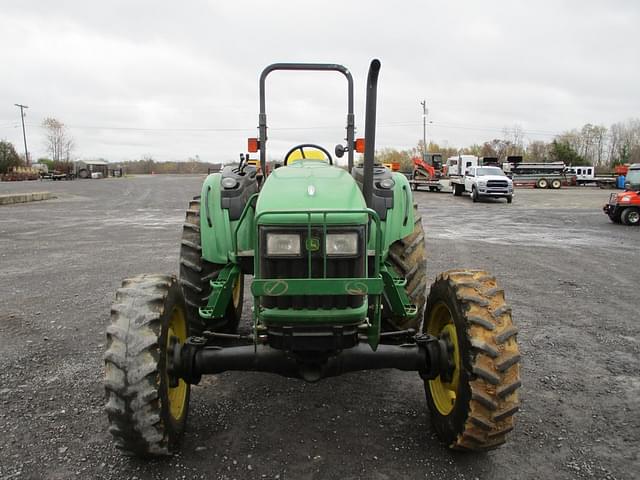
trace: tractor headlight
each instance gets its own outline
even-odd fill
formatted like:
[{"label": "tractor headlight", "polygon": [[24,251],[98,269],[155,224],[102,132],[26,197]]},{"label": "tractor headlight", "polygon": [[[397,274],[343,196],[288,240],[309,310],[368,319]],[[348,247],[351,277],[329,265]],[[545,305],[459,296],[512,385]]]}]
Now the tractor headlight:
[{"label": "tractor headlight", "polygon": [[352,256],[358,254],[358,232],[351,232],[349,233],[327,233],[325,240],[325,251],[328,256]]},{"label": "tractor headlight", "polygon": [[267,233],[266,238],[267,255],[282,256],[297,256],[301,254],[301,242],[300,235],[296,234]]}]

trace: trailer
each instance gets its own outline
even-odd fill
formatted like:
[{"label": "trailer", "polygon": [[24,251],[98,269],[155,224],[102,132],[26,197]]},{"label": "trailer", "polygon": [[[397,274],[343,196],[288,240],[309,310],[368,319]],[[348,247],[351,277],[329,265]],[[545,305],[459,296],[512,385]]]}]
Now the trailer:
[{"label": "trailer", "polygon": [[576,174],[570,172],[566,165],[562,162],[538,163],[523,163],[521,155],[516,157],[508,157],[507,161],[503,165],[503,170],[513,181],[514,185],[519,186],[528,186],[538,188],[545,188],[558,189],[564,186],[568,186],[577,185]]}]

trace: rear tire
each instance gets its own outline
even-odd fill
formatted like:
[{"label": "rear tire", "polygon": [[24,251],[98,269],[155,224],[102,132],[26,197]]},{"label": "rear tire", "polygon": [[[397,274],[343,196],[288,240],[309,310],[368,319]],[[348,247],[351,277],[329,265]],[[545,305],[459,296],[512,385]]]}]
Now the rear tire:
[{"label": "rear tire", "polygon": [[199,336],[206,330],[214,330],[229,333],[236,333],[242,315],[244,286],[244,276],[240,275],[238,282],[234,288],[234,293],[228,306],[224,319],[217,321],[210,321],[206,322],[199,316],[199,308],[206,306],[212,289],[209,281],[216,279],[224,265],[209,262],[202,257],[200,222],[200,196],[196,196],[189,204],[183,229],[180,253],[180,274],[179,279],[184,295],[188,320],[192,335]]},{"label": "rear tire", "polygon": [[562,185],[562,182],[558,179],[553,179],[550,183],[550,188],[555,189],[560,189]]},{"label": "rear tire", "polygon": [[497,286],[495,278],[482,271],[452,270],[439,275],[430,289],[424,319],[423,332],[439,337],[447,337],[453,348],[454,371],[450,381],[440,378],[425,381],[425,390],[433,426],[441,440],[452,449],[472,451],[491,450],[503,444],[514,425],[514,415],[519,408],[518,389],[521,384],[519,373],[520,356],[516,338],[517,331],[512,322],[511,310],[505,302],[504,291]]},{"label": "rear tire", "polygon": [[640,210],[636,208],[630,207],[622,211],[621,215],[621,219],[622,223],[628,226],[636,226],[640,225]]},{"label": "rear tire", "polygon": [[462,196],[463,191],[463,187],[462,186],[458,184],[454,184],[453,187],[453,195],[456,196]]},{"label": "rear tire", "polygon": [[[414,231],[406,237],[393,243],[390,247],[388,259],[396,273],[407,280],[406,290],[412,304],[417,307],[418,313],[414,319],[408,320],[404,318],[388,316],[383,316],[384,321],[394,330],[399,330],[411,328],[419,330],[426,301],[426,260],[425,237],[421,219],[417,209],[417,205],[414,205]],[[391,308],[385,300],[383,312],[391,312]]]},{"label": "rear tire", "polygon": [[109,424],[109,430],[116,442],[116,446],[127,454],[140,456],[169,455],[177,449],[186,425],[191,386],[180,379],[175,387],[170,387],[167,372],[167,361],[171,338],[183,343],[189,334],[183,297],[175,277],[166,275],[140,275],[123,281],[122,286],[116,293],[116,302],[111,309],[111,324],[107,329],[107,349],[105,355],[105,378],[104,383],[107,400],[106,408]]},{"label": "rear tire", "polygon": [[537,180],[536,184],[536,188],[540,188],[543,189],[548,188],[549,184],[547,180],[545,178],[541,178]]}]

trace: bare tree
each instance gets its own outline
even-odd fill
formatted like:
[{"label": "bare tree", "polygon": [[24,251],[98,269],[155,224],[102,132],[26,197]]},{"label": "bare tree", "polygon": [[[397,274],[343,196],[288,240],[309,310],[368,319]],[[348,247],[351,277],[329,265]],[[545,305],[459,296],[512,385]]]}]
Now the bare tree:
[{"label": "bare tree", "polygon": [[42,125],[47,131],[46,135],[47,149],[51,156],[51,159],[55,162],[69,162],[71,158],[71,153],[75,147],[75,142],[69,135],[64,124],[60,121],[52,117],[48,117],[43,121]]},{"label": "bare tree", "polygon": [[535,163],[540,163],[547,162],[550,157],[550,144],[540,140],[536,140],[529,143],[526,150],[526,155],[527,161]]}]

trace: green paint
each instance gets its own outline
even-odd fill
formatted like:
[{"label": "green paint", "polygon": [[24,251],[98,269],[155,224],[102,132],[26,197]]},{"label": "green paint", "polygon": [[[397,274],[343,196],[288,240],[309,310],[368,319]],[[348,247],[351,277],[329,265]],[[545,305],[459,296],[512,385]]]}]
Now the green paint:
[{"label": "green paint", "polygon": [[[306,215],[295,215],[279,216],[277,212],[295,209],[304,211],[341,209],[346,210],[352,209],[361,211],[356,213],[343,213],[331,215],[326,222],[330,224],[342,224],[361,225],[367,222],[367,216],[360,212],[366,207],[363,197],[354,180],[346,170],[331,166],[324,162],[316,161],[297,161],[292,165],[274,170],[267,179],[260,193],[256,207],[256,216],[269,212],[258,223],[263,224],[307,224]],[[321,224],[323,219],[318,215],[312,215],[312,223]],[[309,186],[313,186],[313,196],[309,192]]]},{"label": "green paint", "polygon": [[403,317],[414,318],[417,314],[417,308],[411,303],[406,291],[406,287],[407,281],[396,273],[390,265],[384,264],[380,271],[384,284],[384,289],[385,295],[388,300],[391,307],[392,313],[395,317]]},{"label": "green paint", "polygon": [[[408,181],[404,175],[394,172],[394,208],[387,211],[386,221],[380,221],[376,213],[367,209],[361,192],[352,176],[345,170],[317,161],[299,161],[289,166],[274,170],[266,180],[253,208],[250,201],[239,221],[230,221],[227,210],[221,208],[221,175],[217,173],[208,176],[202,187],[200,217],[202,257],[210,262],[227,265],[216,281],[212,283],[212,292],[207,306],[200,311],[202,318],[219,318],[223,316],[231,296],[232,285],[240,272],[235,253],[239,251],[253,251],[256,277],[252,285],[254,300],[254,329],[261,323],[292,324],[359,324],[366,320],[370,311],[369,327],[366,332],[369,344],[376,350],[379,342],[381,325],[381,297],[383,290],[395,316],[411,316],[416,314],[415,308],[409,303],[404,280],[385,264],[390,244],[411,234],[414,226],[413,197]],[[322,226],[325,235],[328,225],[364,225],[371,224],[367,249],[375,251],[374,272],[368,272],[368,278],[354,278],[260,279],[259,266],[260,253],[257,234],[259,225],[299,225],[310,230],[312,226]],[[367,295],[362,307],[341,309],[264,309],[260,307],[260,296],[301,295]],[[306,240],[305,249],[310,253],[322,250],[322,238],[311,237]]]},{"label": "green paint", "polygon": [[[383,290],[383,281],[381,277],[376,278],[354,278],[298,279],[254,279],[251,288],[253,296],[264,296],[323,295],[354,295],[352,296],[381,294]],[[306,316],[299,310],[298,310],[300,318]]]},{"label": "green paint", "polygon": [[[383,239],[382,243],[383,245],[382,258],[386,259],[390,245],[396,241],[401,239],[409,235],[413,232],[415,219],[413,211],[413,193],[406,177],[402,173],[394,172],[393,177],[395,184],[393,190],[394,204],[394,208],[388,210],[386,219],[382,223]],[[369,247],[371,249],[375,248],[375,238],[370,238]]]},{"label": "green paint", "polygon": [[221,196],[220,187],[221,173],[215,173],[210,175],[206,178],[201,191],[200,218],[202,257],[208,261],[219,264],[227,264],[230,259],[230,253],[232,249],[232,229],[227,210],[221,208]]},{"label": "green paint", "polygon": [[[363,305],[355,308],[333,309],[300,310],[288,309],[270,309],[266,308],[261,310],[260,315],[261,319],[267,323],[275,325],[293,325],[301,323],[305,325],[349,325],[360,324],[367,315],[368,305],[366,299]],[[304,319],[303,323],[300,319]]]},{"label": "green paint", "polygon": [[199,313],[202,318],[209,319],[218,319],[223,318],[229,303],[232,297],[233,287],[237,280],[241,272],[238,265],[230,263],[225,266],[220,272],[215,280],[209,281],[213,291],[209,297],[207,306],[199,309]]}]

